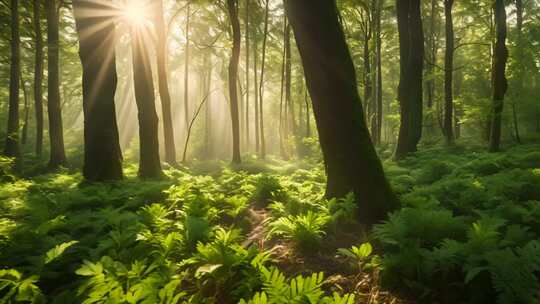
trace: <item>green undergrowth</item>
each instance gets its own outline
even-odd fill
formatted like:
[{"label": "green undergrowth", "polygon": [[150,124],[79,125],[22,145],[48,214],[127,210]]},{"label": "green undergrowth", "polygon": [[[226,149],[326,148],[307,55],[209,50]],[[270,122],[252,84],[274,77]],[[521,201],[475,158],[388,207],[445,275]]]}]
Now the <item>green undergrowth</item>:
[{"label": "green undergrowth", "polygon": [[[338,303],[347,304],[373,302],[420,303],[533,303],[538,299],[540,262],[540,168],[540,145],[524,145],[496,154],[457,148],[430,148],[399,162],[384,161],[387,176],[402,202],[402,208],[392,213],[387,221],[378,225],[368,234],[356,220],[357,208],[352,195],[340,199],[324,200],[325,179],[322,165],[313,162],[249,161],[240,166],[231,166],[222,162],[196,162],[187,167],[167,170],[163,181],[144,181],[136,178],[136,168],[131,164],[125,171],[127,176],[123,181],[107,184],[83,184],[81,176],[67,171],[21,179],[11,175],[9,160],[0,158],[0,303]],[[393,293],[380,292],[380,288],[389,289]]]},{"label": "green undergrowth", "polygon": [[[109,184],[84,184],[80,175],[63,172],[26,179],[6,178],[0,189],[0,303],[292,303],[354,303],[354,294],[337,293],[329,287],[322,272],[308,273],[283,273],[272,251],[258,245],[258,241],[280,237],[293,248],[305,250],[318,248],[329,227],[344,214],[340,202],[323,200],[324,179],[321,169],[307,171],[290,164],[286,174],[264,168],[261,173],[250,173],[246,168],[260,167],[260,164],[248,164],[241,168],[221,165],[212,165],[212,175],[200,175],[198,167],[167,170],[167,178],[160,181],[143,181],[136,178],[134,166],[127,167],[127,179]],[[252,244],[244,243],[253,226],[249,219],[249,209],[268,210],[272,220],[260,223],[270,231]],[[306,217],[304,222],[293,221],[287,229],[278,225],[280,220]]]},{"label": "green undergrowth", "polygon": [[435,301],[446,303],[537,303],[539,295],[540,245],[540,145],[528,145],[515,147],[502,153],[488,153],[471,150],[465,153],[438,149],[419,153],[398,163],[387,163],[387,172],[392,184],[401,197],[402,209],[391,214],[389,220],[375,227],[373,234],[382,253],[382,284],[400,291],[419,302],[431,303]]}]

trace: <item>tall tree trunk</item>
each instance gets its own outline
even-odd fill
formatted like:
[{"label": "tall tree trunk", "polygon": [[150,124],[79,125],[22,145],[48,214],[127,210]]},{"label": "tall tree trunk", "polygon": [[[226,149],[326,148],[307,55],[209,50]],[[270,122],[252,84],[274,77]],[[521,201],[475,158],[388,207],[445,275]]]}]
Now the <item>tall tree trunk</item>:
[{"label": "tall tree trunk", "polygon": [[35,152],[37,156],[41,156],[43,148],[43,96],[42,92],[43,72],[44,59],[43,58],[43,41],[41,27],[41,0],[33,0],[33,24],[35,40],[35,54],[34,77],[34,102],[36,121],[36,139]]},{"label": "tall tree trunk", "polygon": [[184,77],[184,115],[185,131],[187,136],[187,130],[189,123],[189,74],[190,52],[190,20],[191,16],[190,1],[187,1],[186,10],[186,39],[185,54]]},{"label": "tall tree trunk", "polygon": [[164,136],[165,156],[165,160],[169,165],[174,166],[176,165],[176,151],[174,139],[174,130],[172,118],[171,103],[171,99],[168,82],[167,71],[167,43],[164,15],[163,4],[162,0],[158,0],[155,5],[157,10],[156,15],[157,48],[156,50],[157,60],[157,69],[159,90],[159,94],[161,102]]},{"label": "tall tree trunk", "polygon": [[20,85],[22,89],[23,93],[24,105],[24,119],[22,131],[21,143],[23,146],[26,145],[27,141],[28,130],[29,116],[29,107],[28,96],[26,88],[26,85],[21,72],[20,75]]},{"label": "tall tree trunk", "polygon": [[376,52],[375,56],[376,68],[376,87],[375,92],[377,108],[376,126],[376,130],[373,137],[375,144],[380,144],[381,142],[382,121],[383,117],[383,101],[382,96],[383,92],[382,81],[381,43],[382,43],[381,36],[381,17],[383,4],[384,0],[377,0],[377,6],[375,10],[375,36]]},{"label": "tall tree trunk", "polygon": [[282,58],[281,70],[280,77],[281,75],[280,92],[279,120],[279,129],[280,151],[280,155],[284,160],[288,160],[288,156],[285,145],[287,138],[285,131],[285,124],[284,120],[286,116],[284,113],[285,108],[284,106],[285,98],[284,100],[285,82],[285,77],[286,55],[286,44],[287,36],[288,22],[286,14],[283,19],[284,26],[283,30],[284,44],[283,43]]},{"label": "tall tree trunk", "polygon": [[506,45],[507,28],[506,23],[506,14],[504,0],[495,0],[494,4],[496,35],[496,39],[494,53],[494,61],[492,73],[492,90],[493,108],[491,126],[489,149],[490,152],[495,152],[500,150],[502,116],[504,97],[507,90],[507,81],[505,76],[505,72],[508,55],[508,51]]},{"label": "tall tree trunk", "polygon": [[253,50],[254,66],[254,108],[255,112],[254,115],[255,121],[255,125],[254,129],[255,137],[256,153],[260,155],[260,129],[259,124],[260,126],[259,117],[259,99],[258,76],[258,71],[257,66],[258,56],[257,43],[256,39],[253,39],[254,51]]},{"label": "tall tree trunk", "polygon": [[290,130],[292,135],[296,137],[298,135],[297,130],[296,118],[294,106],[292,99],[291,88],[292,69],[291,54],[291,48],[290,35],[291,31],[289,22],[285,29],[285,40],[284,38],[285,46],[285,103],[287,104],[289,124],[288,125],[292,126]]},{"label": "tall tree trunk", "polygon": [[453,100],[453,73],[454,51],[454,35],[452,11],[454,0],[444,0],[445,22],[445,37],[446,42],[445,49],[445,64],[444,71],[445,77],[444,88],[445,96],[444,127],[443,129],[447,144],[452,144],[454,140],[453,123],[453,115],[454,111]]},{"label": "tall tree trunk", "polygon": [[246,79],[246,93],[245,116],[245,136],[246,150],[248,150],[250,146],[250,122],[249,118],[250,98],[250,34],[249,36],[250,30],[249,24],[250,6],[250,0],[246,0],[245,15],[246,13],[245,20],[245,49],[246,47],[245,53]]},{"label": "tall tree trunk", "polygon": [[233,47],[228,69],[229,79],[229,90],[231,118],[232,124],[233,148],[233,153],[232,162],[237,164],[241,163],[240,146],[240,137],[238,103],[237,81],[241,39],[240,26],[238,12],[238,0],[227,0],[227,7],[232,28],[233,40]]},{"label": "tall tree trunk", "polygon": [[260,130],[260,145],[261,143],[260,152],[260,158],[265,159],[266,155],[266,148],[264,128],[264,118],[263,114],[264,102],[264,82],[266,57],[267,45],[268,32],[269,16],[269,1],[271,0],[266,0],[265,14],[264,29],[262,51],[261,67],[259,89],[259,108]]},{"label": "tall tree trunk", "polygon": [[11,54],[9,92],[9,109],[6,138],[4,152],[5,156],[18,158],[16,160],[17,164],[20,156],[19,135],[19,94],[20,58],[19,11],[19,0],[11,0],[11,39],[10,44]]},{"label": "tall tree trunk", "polygon": [[422,84],[424,39],[420,9],[420,0],[397,0],[397,12],[400,52],[400,78],[398,90],[398,100],[400,104],[400,127],[398,141],[395,156],[398,159],[405,157],[408,154],[417,150],[417,145],[420,140],[422,133],[423,106],[422,101]]},{"label": "tall tree trunk", "polygon": [[429,63],[426,70],[427,70],[428,80],[426,81],[427,91],[426,89],[427,101],[427,105],[428,109],[431,109],[433,105],[435,96],[435,86],[434,67],[436,63],[436,28],[436,18],[437,0],[431,0],[431,10],[429,22],[428,50],[428,57]]},{"label": "tall tree trunk", "polygon": [[309,98],[307,84],[306,85],[305,94],[304,98],[306,109],[306,137],[309,138],[311,137],[311,120],[310,115]]},{"label": "tall tree trunk", "polygon": [[517,94],[515,99],[512,104],[512,108],[514,127],[515,138],[517,143],[520,144],[522,143],[520,134],[519,129],[519,123],[517,115],[517,108],[516,103],[519,101],[522,89],[522,83],[524,70],[522,61],[523,55],[523,35],[522,31],[523,21],[523,4],[522,0],[516,0],[516,28],[517,32],[516,55],[518,65],[518,69],[517,74],[518,79],[516,82],[517,86],[515,90]]},{"label": "tall tree trunk", "polygon": [[156,112],[154,88],[150,61],[147,48],[148,44],[144,42],[143,30],[135,25],[131,32],[132,42],[132,52],[135,98],[138,110],[140,150],[139,167],[139,176],[143,178],[159,178],[162,174],[159,153],[158,128],[158,117]]},{"label": "tall tree trunk", "polygon": [[84,136],[84,157],[83,176],[90,181],[122,180],[122,155],[119,140],[114,97],[116,92],[117,80],[115,56],[115,26],[114,19],[107,14],[93,15],[92,11],[105,11],[109,8],[100,1],[74,0],[73,5],[74,13],[79,40],[79,53],[83,70],[82,84],[83,90]]},{"label": "tall tree trunk", "polygon": [[364,91],[364,101],[366,117],[366,122],[368,126],[370,126],[374,111],[371,100],[372,91],[371,74],[370,49],[369,47],[371,38],[370,15],[369,9],[365,9],[366,15],[367,20],[365,22],[363,42],[363,65],[364,71],[363,75]]},{"label": "tall tree trunk", "polygon": [[49,130],[50,144],[50,152],[49,169],[55,169],[67,163],[64,146],[63,129],[59,85],[59,14],[58,2],[55,0],[46,0],[48,49],[48,98],[47,102],[48,106]]},{"label": "tall tree trunk", "polygon": [[371,140],[364,118],[361,102],[356,85],[356,76],[353,64],[338,17],[338,12],[335,1],[286,0],[289,21],[292,25],[303,64],[308,88],[313,102],[313,107],[326,169],[327,179],[326,197],[342,197],[353,191],[356,201],[359,206],[360,219],[368,225],[385,219],[388,212],[394,209],[398,203],[387,181]]}]

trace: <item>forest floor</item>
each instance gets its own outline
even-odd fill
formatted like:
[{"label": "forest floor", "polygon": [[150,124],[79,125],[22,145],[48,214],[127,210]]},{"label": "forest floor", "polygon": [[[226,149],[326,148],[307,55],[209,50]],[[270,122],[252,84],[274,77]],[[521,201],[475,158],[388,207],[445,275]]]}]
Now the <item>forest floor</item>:
[{"label": "forest floor", "polygon": [[384,165],[390,182],[402,200],[402,208],[391,214],[389,220],[367,231],[355,220],[356,208],[352,197],[336,200],[324,200],[325,177],[321,164],[315,160],[298,162],[250,161],[235,167],[219,162],[200,162],[184,168],[167,170],[164,180],[144,181],[136,178],[136,166],[128,165],[124,181],[108,184],[85,184],[79,173],[67,171],[24,178],[11,177],[5,169],[0,186],[0,303],[34,302],[39,303],[413,303],[494,303],[531,303],[538,295],[538,275],[540,268],[540,145],[521,145],[496,154],[485,153],[481,149],[461,146],[426,149],[400,162],[385,160]]}]

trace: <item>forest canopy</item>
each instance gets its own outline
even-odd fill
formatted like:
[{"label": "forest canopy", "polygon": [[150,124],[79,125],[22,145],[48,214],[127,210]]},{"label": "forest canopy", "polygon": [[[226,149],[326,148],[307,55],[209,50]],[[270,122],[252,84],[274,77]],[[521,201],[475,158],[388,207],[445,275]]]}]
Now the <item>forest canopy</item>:
[{"label": "forest canopy", "polygon": [[540,300],[540,125],[540,0],[127,0],[0,0],[0,239],[0,303],[534,303]]}]

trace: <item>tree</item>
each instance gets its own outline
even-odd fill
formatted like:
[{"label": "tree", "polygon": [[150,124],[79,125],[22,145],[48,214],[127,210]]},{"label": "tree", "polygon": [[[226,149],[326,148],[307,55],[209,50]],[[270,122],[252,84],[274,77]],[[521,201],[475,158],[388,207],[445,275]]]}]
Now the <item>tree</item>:
[{"label": "tree", "polygon": [[154,88],[151,67],[147,47],[145,40],[146,29],[141,24],[134,24],[131,31],[132,47],[133,73],[135,93],[135,98],[138,110],[139,126],[140,153],[139,164],[139,176],[143,178],[158,178],[162,175],[159,152],[158,129],[158,117],[156,112]]},{"label": "tree", "polygon": [[228,71],[229,81],[228,80],[229,87],[231,119],[232,123],[233,147],[233,152],[232,163],[241,163],[240,146],[240,137],[238,103],[237,81],[241,38],[239,17],[238,16],[238,0],[227,0],[227,8],[232,29],[233,41],[232,54],[230,59]]},{"label": "tree", "polygon": [[108,14],[96,14],[92,12],[103,12],[111,9],[100,1],[86,0],[74,0],[73,5],[74,13],[79,41],[79,53],[83,70],[82,84],[83,88],[84,138],[84,158],[83,175],[86,180],[93,181],[119,180],[123,178],[122,167],[122,156],[119,139],[114,98],[117,82],[115,52],[115,26],[114,19]]},{"label": "tree", "polygon": [[46,0],[47,24],[48,74],[48,96],[47,100],[49,124],[50,152],[50,157],[48,167],[53,170],[67,163],[64,146],[63,129],[62,117],[60,100],[59,79],[59,8],[57,0]]},{"label": "tree", "polygon": [[156,21],[157,43],[156,47],[157,67],[159,93],[159,97],[161,101],[161,110],[163,122],[163,133],[165,148],[165,160],[169,165],[174,166],[176,165],[176,148],[174,142],[174,129],[172,120],[171,101],[171,95],[169,91],[169,82],[167,78],[167,39],[165,25],[163,6],[163,1],[161,0],[155,2],[156,14]]},{"label": "tree", "polygon": [[523,79],[523,67],[522,58],[524,53],[523,48],[523,15],[524,9],[522,0],[515,0],[516,10],[516,28],[517,32],[516,55],[518,64],[517,65],[517,78],[516,84],[517,86],[515,90],[517,94],[516,99],[512,104],[512,109],[514,128],[515,138],[517,143],[521,144],[522,142],[520,134],[517,113],[516,101],[520,99],[521,92],[523,89],[522,81]]},{"label": "tree", "polygon": [[18,158],[20,157],[19,134],[19,94],[20,58],[19,12],[19,0],[11,0],[11,38],[10,45],[11,53],[9,91],[9,108],[7,130],[4,152],[5,156]]},{"label": "tree", "polygon": [[159,92],[160,100],[161,100],[165,151],[165,161],[172,166],[176,165],[176,151],[174,139],[174,131],[171,108],[171,99],[168,82],[167,73],[167,51],[166,40],[167,42],[164,18],[163,3],[161,0],[155,2],[156,12],[156,21],[157,43],[156,53],[157,59],[157,68]]},{"label": "tree", "polygon": [[400,106],[400,126],[397,145],[395,155],[397,159],[403,158],[408,154],[417,150],[417,145],[421,137],[422,131],[423,106],[422,101],[422,82],[424,45],[424,41],[421,16],[420,11],[420,0],[398,0],[396,1],[400,54],[400,75],[398,91],[398,99]]},{"label": "tree", "polygon": [[372,133],[372,137],[375,144],[380,144],[381,142],[382,121],[383,115],[383,101],[382,97],[383,91],[382,76],[381,43],[382,45],[381,32],[381,17],[383,4],[384,0],[376,0],[376,6],[374,9],[374,22],[375,26],[374,30],[375,46],[375,67],[376,71],[375,88],[375,96],[376,108],[375,129]]},{"label": "tree", "polygon": [[454,70],[453,66],[454,58],[454,33],[452,11],[454,0],[444,0],[445,24],[445,35],[446,39],[445,50],[445,64],[444,69],[445,79],[444,83],[445,105],[443,128],[447,144],[453,144],[454,139],[453,125],[454,127],[453,114],[454,110],[453,103],[453,74]]},{"label": "tree", "polygon": [[267,43],[268,36],[269,14],[269,1],[271,0],[266,0],[265,11],[264,31],[263,36],[262,53],[261,66],[259,88],[259,108],[260,146],[260,152],[259,156],[264,160],[266,156],[266,146],[264,128],[264,118],[263,114],[264,102],[264,81],[266,61]]},{"label": "tree", "polygon": [[34,102],[36,121],[36,139],[35,152],[37,156],[41,156],[43,147],[43,96],[42,92],[43,72],[43,65],[44,61],[43,56],[43,41],[41,27],[41,0],[33,0],[33,22],[35,41],[35,53],[34,76]]},{"label": "tree", "polygon": [[312,100],[327,177],[326,197],[342,197],[353,191],[357,204],[359,205],[360,219],[367,224],[375,223],[386,218],[387,212],[392,210],[399,204],[385,177],[381,163],[377,156],[368,131],[356,85],[356,76],[353,64],[338,17],[338,13],[335,1],[287,0],[286,4],[289,20],[293,29],[303,65],[307,84]]},{"label": "tree", "polygon": [[245,136],[246,148],[249,148],[250,144],[250,132],[249,113],[250,91],[250,25],[250,21],[249,17],[250,13],[250,0],[246,0],[245,7],[245,61],[246,93],[245,116]]},{"label": "tree", "polygon": [[508,86],[505,74],[506,65],[508,58],[508,51],[506,45],[507,28],[506,25],[506,14],[504,0],[494,0],[494,16],[496,32],[496,39],[494,49],[494,55],[492,71],[492,113],[490,133],[489,152],[495,152],[500,150],[501,129],[504,98]]}]

